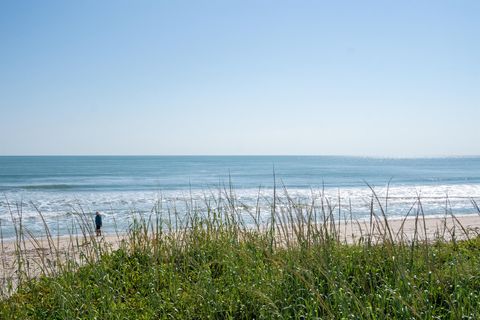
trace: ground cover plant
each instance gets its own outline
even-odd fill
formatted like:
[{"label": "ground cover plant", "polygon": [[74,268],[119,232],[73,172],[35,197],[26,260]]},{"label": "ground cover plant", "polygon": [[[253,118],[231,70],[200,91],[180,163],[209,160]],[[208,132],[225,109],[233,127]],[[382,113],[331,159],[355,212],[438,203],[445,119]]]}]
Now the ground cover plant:
[{"label": "ground cover plant", "polygon": [[[461,226],[456,230],[442,230],[433,239],[421,234],[424,220],[420,198],[411,216],[416,220],[414,236],[407,239],[390,227],[384,207],[374,193],[371,200],[377,204],[371,207],[370,218],[360,236],[349,241],[341,231],[344,221],[334,220],[339,212],[324,198],[318,203],[299,203],[290,198],[286,191],[281,197],[274,195],[271,204],[271,214],[262,223],[259,211],[253,208],[249,225],[244,215],[237,212],[238,204],[229,196],[200,210],[192,206],[185,212],[168,211],[168,216],[164,217],[155,212],[137,218],[118,246],[114,248],[92,236],[86,224],[82,235],[91,245],[79,251],[75,260],[59,258],[56,272],[50,272],[46,264],[44,273],[21,280],[14,291],[4,297],[0,303],[0,318],[5,319],[478,319],[480,312],[480,239],[476,230],[466,230]],[[440,234],[449,234],[448,242]],[[19,248],[24,239],[19,235]],[[447,219],[456,219],[450,213]]]}]

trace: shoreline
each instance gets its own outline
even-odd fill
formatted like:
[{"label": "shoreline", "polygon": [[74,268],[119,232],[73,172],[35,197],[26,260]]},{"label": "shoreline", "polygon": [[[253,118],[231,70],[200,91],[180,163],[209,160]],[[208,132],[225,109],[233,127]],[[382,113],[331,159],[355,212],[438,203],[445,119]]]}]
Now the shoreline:
[{"label": "shoreline", "polygon": [[[423,221],[427,230],[427,237],[430,238],[435,235],[437,227],[456,228],[465,229],[470,235],[475,232],[480,235],[480,213],[471,213],[473,214],[453,215],[449,215],[421,216],[416,217],[412,215],[405,218],[397,217],[387,217],[387,222],[392,232],[399,233],[401,230],[407,238],[414,235],[415,230],[415,220],[418,220],[417,229],[421,234],[421,238],[425,237]],[[73,235],[68,235],[52,236],[51,241],[58,251],[72,245],[74,240],[80,246],[95,242],[116,246],[120,244],[127,234],[126,232],[113,233],[105,233],[101,236],[77,234]],[[358,219],[335,220],[332,224],[327,220],[326,225],[335,225],[336,230],[339,231],[341,236],[350,235],[361,236],[362,232],[370,230],[370,218]],[[40,249],[44,249],[50,245],[47,236],[34,237],[34,241],[27,235],[24,248],[28,250],[33,249],[38,249],[40,244]],[[2,239],[2,243],[0,247],[1,252],[7,255],[14,253],[17,241],[14,237],[7,239]],[[384,217],[378,216],[372,220],[373,225],[372,229],[384,228]],[[324,225],[322,222],[318,225]],[[462,236],[461,233],[456,236]],[[361,226],[361,231],[358,227]],[[347,234],[344,233],[347,229]]]}]

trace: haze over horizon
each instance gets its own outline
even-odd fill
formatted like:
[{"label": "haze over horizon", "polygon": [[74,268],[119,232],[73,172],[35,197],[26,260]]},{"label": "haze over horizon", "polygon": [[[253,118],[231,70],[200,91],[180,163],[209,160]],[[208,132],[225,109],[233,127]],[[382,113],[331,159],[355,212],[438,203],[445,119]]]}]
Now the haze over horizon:
[{"label": "haze over horizon", "polygon": [[80,3],[55,1],[5,1],[0,4],[0,155],[337,155],[399,157],[464,156],[480,155],[479,128],[480,113],[480,1],[435,1],[409,1],[394,4],[381,1],[314,2],[310,1],[158,1],[84,1]]}]

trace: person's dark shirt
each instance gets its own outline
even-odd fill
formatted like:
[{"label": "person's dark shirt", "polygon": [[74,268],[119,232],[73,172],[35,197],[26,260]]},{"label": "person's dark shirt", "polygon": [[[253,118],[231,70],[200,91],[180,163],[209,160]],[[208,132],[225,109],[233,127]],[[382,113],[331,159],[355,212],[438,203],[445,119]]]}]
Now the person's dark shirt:
[{"label": "person's dark shirt", "polygon": [[102,225],[102,219],[101,215],[96,215],[95,218],[95,222],[96,226],[101,227]]}]

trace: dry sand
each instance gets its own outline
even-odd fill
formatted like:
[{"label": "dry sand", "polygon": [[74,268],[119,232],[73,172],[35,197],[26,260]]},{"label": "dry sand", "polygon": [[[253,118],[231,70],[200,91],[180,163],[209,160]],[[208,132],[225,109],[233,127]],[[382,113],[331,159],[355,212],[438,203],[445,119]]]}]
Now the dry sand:
[{"label": "dry sand", "polygon": [[476,214],[474,215],[435,217],[425,217],[425,219],[412,217],[404,219],[391,219],[387,220],[389,232],[384,221],[381,217],[371,223],[368,221],[341,223],[340,228],[341,239],[349,243],[355,242],[359,241],[363,236],[364,239],[369,236],[375,240],[382,241],[385,236],[390,239],[390,233],[394,241],[411,241],[415,239],[422,241],[432,241],[436,239],[442,239],[449,242],[454,236],[457,239],[466,239],[480,235],[480,215]]},{"label": "dry sand", "polygon": [[82,236],[77,236],[52,237],[49,242],[48,237],[37,238],[33,239],[26,236],[24,240],[19,241],[15,240],[3,241],[0,247],[1,252],[0,263],[0,297],[7,295],[14,290],[17,285],[20,275],[23,279],[36,277],[41,274],[54,275],[61,271],[59,265],[67,261],[74,261],[80,265],[90,260],[94,260],[98,258],[98,253],[102,251],[113,250],[119,247],[122,240],[122,236],[112,235],[107,235],[99,237],[91,236]]}]

